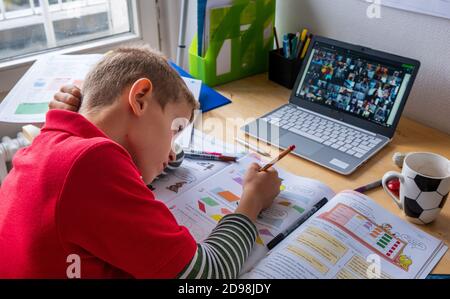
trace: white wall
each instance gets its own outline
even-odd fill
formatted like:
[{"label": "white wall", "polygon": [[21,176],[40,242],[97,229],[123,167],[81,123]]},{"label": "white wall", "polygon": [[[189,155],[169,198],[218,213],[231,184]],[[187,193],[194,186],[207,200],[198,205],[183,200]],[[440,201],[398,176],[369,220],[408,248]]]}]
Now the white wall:
[{"label": "white wall", "polygon": [[[362,0],[277,0],[277,27],[280,37],[283,33],[298,31],[304,27],[308,27],[313,33],[348,42],[367,46],[376,49],[420,60],[422,66],[405,110],[405,115],[420,122],[450,134],[450,20],[436,17],[409,12],[386,7],[381,7],[381,19],[369,19],[366,14],[369,4]],[[172,15],[163,21],[161,32],[162,36],[162,50],[175,60],[178,32],[179,0],[161,0],[162,16]],[[189,0],[189,12],[187,36],[188,46],[196,30],[196,0]],[[188,69],[187,49],[183,67]]]},{"label": "white wall", "polygon": [[[161,51],[175,62],[177,52],[181,4],[181,0],[161,0],[159,1],[161,17],[160,22],[161,44]],[[187,47],[184,52],[183,64],[182,67],[188,71],[188,50],[197,28],[197,0],[188,0],[188,14],[186,30],[186,45]]]},{"label": "white wall", "polygon": [[291,31],[297,31],[306,26],[314,33],[332,38],[366,46],[419,60],[422,66],[407,105],[405,115],[429,126],[437,128],[450,134],[450,20],[386,7],[381,7],[381,19],[368,19],[366,12],[369,4],[361,0],[278,0],[277,19],[279,34]]}]

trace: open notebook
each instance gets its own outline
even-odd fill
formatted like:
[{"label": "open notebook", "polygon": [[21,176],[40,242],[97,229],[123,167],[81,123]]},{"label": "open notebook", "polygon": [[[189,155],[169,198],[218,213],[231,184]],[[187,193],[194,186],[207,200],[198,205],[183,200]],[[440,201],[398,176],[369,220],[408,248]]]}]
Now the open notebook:
[{"label": "open notebook", "polygon": [[[411,224],[404,221],[388,212],[366,196],[352,191],[346,191],[336,194],[327,185],[315,180],[296,176],[277,168],[283,181],[280,195],[276,199],[272,207],[262,213],[256,223],[259,235],[253,250],[241,273],[241,278],[366,278],[370,277],[391,278],[425,278],[431,271],[448,249],[443,242],[423,232]],[[152,186],[159,199],[164,201],[174,214],[180,225],[186,226],[198,242],[205,240],[221,218],[233,212],[237,206],[242,192],[243,177],[248,166],[253,162],[262,163],[257,155],[250,154],[233,164],[186,160],[181,168],[172,172],[156,181]],[[330,199],[327,204],[271,251],[266,248],[266,244],[294,222],[323,198]]]}]

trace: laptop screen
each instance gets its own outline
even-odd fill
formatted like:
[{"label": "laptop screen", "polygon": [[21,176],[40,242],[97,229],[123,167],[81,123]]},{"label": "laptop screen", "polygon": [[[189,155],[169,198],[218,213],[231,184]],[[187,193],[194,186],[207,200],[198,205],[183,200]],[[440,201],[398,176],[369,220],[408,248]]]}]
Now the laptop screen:
[{"label": "laptop screen", "polygon": [[304,74],[296,91],[296,96],[300,99],[326,106],[352,115],[379,125],[389,128],[394,125],[396,117],[399,112],[409,84],[413,75],[416,66],[393,61],[386,60],[363,53],[320,42],[316,42],[312,47],[311,54],[308,59]]}]

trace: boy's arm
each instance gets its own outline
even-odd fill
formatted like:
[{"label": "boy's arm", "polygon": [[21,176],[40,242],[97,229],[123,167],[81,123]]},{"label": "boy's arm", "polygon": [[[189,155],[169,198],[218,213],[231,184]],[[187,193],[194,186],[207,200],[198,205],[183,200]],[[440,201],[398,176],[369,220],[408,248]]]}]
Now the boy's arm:
[{"label": "boy's arm", "polygon": [[256,227],[246,216],[239,214],[232,214],[224,217],[210,235],[203,243],[199,244],[197,251],[193,259],[179,275],[178,277],[182,279],[233,279],[237,278],[254,245],[257,235]]},{"label": "boy's arm", "polygon": [[227,278],[225,279],[237,278],[245,261],[246,261],[252,249],[257,237],[257,231],[254,223],[261,211],[271,206],[273,200],[280,192],[281,181],[276,170],[270,169],[264,172],[258,164],[252,164],[248,170],[245,176],[242,196],[235,214],[224,217],[213,231],[209,238],[199,245],[197,252],[193,259],[178,277],[183,278],[205,278],[210,279]]}]

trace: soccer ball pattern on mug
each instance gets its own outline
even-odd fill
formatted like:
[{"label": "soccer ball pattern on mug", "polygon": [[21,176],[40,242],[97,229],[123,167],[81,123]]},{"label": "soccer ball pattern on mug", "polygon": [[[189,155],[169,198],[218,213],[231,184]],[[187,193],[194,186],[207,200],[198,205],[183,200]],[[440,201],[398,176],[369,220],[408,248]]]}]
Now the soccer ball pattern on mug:
[{"label": "soccer ball pattern on mug", "polygon": [[444,185],[443,180],[424,177],[420,175],[416,175],[415,177],[405,177],[405,184],[408,188],[404,188],[405,192],[404,196],[405,204],[404,203],[406,215],[416,222],[426,224],[432,222],[432,221],[444,206],[448,197],[448,193],[444,195]]}]

